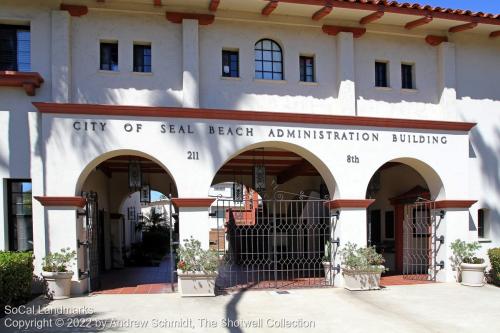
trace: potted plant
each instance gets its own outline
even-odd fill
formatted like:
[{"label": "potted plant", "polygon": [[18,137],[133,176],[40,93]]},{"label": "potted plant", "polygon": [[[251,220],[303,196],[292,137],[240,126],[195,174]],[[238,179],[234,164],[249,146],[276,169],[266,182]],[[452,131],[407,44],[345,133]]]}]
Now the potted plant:
[{"label": "potted plant", "polygon": [[333,281],[332,278],[332,259],[331,261],[332,255],[332,244],[329,240],[325,242],[324,251],[324,255],[322,259],[322,264],[324,269],[325,281],[327,285],[331,285]]},{"label": "potted plant", "polygon": [[59,252],[50,253],[43,258],[42,266],[42,275],[47,285],[47,297],[50,299],[64,299],[70,297],[71,283],[71,277],[73,276],[73,272],[69,268],[72,261],[76,259],[76,252],[72,251],[69,247],[61,249]]},{"label": "potted plant", "polygon": [[355,244],[348,242],[340,252],[340,255],[342,263],[342,273],[344,280],[344,287],[349,290],[371,290],[380,289],[380,281],[381,273],[387,269],[383,266],[384,260],[382,255],[376,252],[375,247],[359,247]]},{"label": "potted plant", "polygon": [[181,296],[215,296],[215,281],[217,277],[218,259],[217,252],[211,249],[207,250],[201,249],[201,242],[192,238],[188,239],[184,239],[184,244],[180,246],[177,252],[179,259],[177,266],[178,284]]},{"label": "potted plant", "polygon": [[467,242],[456,239],[450,246],[453,252],[453,257],[451,258],[454,267],[458,272],[457,279],[462,285],[471,286],[483,286],[485,282],[485,277],[484,273],[487,266],[484,259],[475,256],[476,253],[481,247],[478,242]]}]

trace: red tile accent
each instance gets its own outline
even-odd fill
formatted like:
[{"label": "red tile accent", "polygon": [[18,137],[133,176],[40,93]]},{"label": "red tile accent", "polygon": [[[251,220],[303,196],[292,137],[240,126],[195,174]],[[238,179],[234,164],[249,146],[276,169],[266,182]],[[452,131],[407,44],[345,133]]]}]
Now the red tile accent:
[{"label": "red tile accent", "polygon": [[253,121],[283,123],[316,124],[330,125],[363,126],[382,128],[403,128],[460,131],[470,131],[477,123],[405,119],[370,117],[311,114],[284,112],[252,111],[220,109],[165,107],[110,105],[59,103],[54,103],[32,102],[40,113],[69,114],[112,116],[127,116],[150,117],[210,119],[245,121]]}]

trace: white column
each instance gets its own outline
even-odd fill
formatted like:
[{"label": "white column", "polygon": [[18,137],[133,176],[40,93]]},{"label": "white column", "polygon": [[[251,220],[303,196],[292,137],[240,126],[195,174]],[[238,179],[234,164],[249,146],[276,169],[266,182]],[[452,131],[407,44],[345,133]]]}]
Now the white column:
[{"label": "white column", "polygon": [[442,110],[451,114],[456,114],[455,110],[457,94],[456,93],[456,74],[455,51],[455,44],[447,42],[443,42],[438,47],[438,94],[440,98],[439,102]]},{"label": "white column", "polygon": [[348,32],[340,32],[336,37],[337,72],[338,100],[341,113],[347,115],[356,115],[355,77],[354,66],[354,45],[353,34]]},{"label": "white column", "polygon": [[[77,219],[77,207],[44,207],[47,219],[48,239],[50,240],[48,243],[48,252],[57,252],[64,248],[70,248],[70,251],[74,250],[78,252],[77,241],[77,236],[80,229],[77,224],[80,223],[81,219]],[[76,259],[71,264],[70,268],[73,273],[71,285],[71,290],[72,294],[80,294],[86,291],[86,281],[80,281],[78,275],[78,263]]]},{"label": "white column", "polygon": [[182,22],[182,54],[183,60],[183,107],[195,108],[199,108],[199,35],[198,20],[184,19]]},{"label": "white column", "polygon": [[[367,231],[366,208],[340,208],[331,210],[333,215],[338,210],[340,214],[333,227],[333,240],[340,239],[340,245],[339,249],[342,249],[345,244],[349,242],[356,244],[360,247],[367,247]],[[342,274],[335,274],[334,285],[338,287],[343,286],[344,280],[343,282]],[[342,265],[338,252],[337,255],[333,258],[334,266],[338,264]]]},{"label": "white column", "polygon": [[7,201],[7,184],[6,179],[0,178],[0,183],[1,187],[0,192],[0,215],[1,221],[3,221],[2,225],[0,229],[0,251],[8,250],[8,215],[7,210],[8,212]]},{"label": "white column", "polygon": [[201,242],[202,248],[207,249],[209,248],[209,207],[181,207],[178,209],[179,213],[179,238],[180,244],[183,244],[184,240],[192,237],[197,240]]},{"label": "white column", "polygon": [[[44,161],[44,151],[41,144],[42,130],[42,115],[37,112],[28,112],[29,129],[31,170],[32,192],[33,199],[36,196],[45,196]],[[32,206],[33,234],[33,250],[35,258],[34,262],[35,274],[41,272],[41,260],[46,255],[47,245],[47,234],[45,208],[36,200],[32,199]]]},{"label": "white column", "polygon": [[71,96],[71,43],[70,39],[71,31],[71,17],[68,11],[52,11],[51,16],[51,72],[52,94],[52,102],[66,103],[70,102]]},{"label": "white column", "polygon": [[436,231],[436,237],[444,236],[444,244],[442,244],[438,250],[436,257],[436,262],[444,261],[445,265],[443,269],[437,271],[436,280],[440,282],[451,282],[456,281],[456,277],[457,271],[453,269],[450,257],[452,257],[452,252],[450,246],[451,243],[458,239],[469,242],[474,240],[469,238],[469,208],[453,208],[455,209],[446,208],[444,218],[440,221],[439,214],[437,214],[438,224]]}]

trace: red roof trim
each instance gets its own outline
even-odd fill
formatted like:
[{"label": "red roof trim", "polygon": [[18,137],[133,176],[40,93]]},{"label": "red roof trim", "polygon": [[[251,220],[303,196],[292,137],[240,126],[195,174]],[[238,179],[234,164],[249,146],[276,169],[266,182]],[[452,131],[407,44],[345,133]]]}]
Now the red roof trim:
[{"label": "red roof trim", "polygon": [[217,11],[219,4],[220,4],[220,0],[211,0],[209,4],[209,11],[213,12]]},{"label": "red roof trim", "polygon": [[215,200],[215,198],[173,198],[171,199],[173,204],[176,208],[183,207],[210,207],[211,205]]},{"label": "red roof trim", "polygon": [[368,207],[375,202],[375,199],[335,199],[337,200],[332,200],[324,203],[329,209],[333,209],[340,208],[338,209],[347,208],[366,208]]},{"label": "red roof trim", "polygon": [[448,37],[446,36],[428,35],[425,39],[426,43],[432,46],[437,46],[443,42],[448,42]]},{"label": "red roof trim", "polygon": [[167,20],[173,23],[179,24],[182,23],[183,19],[191,19],[198,20],[199,24],[202,25],[209,25],[213,23],[215,18],[214,15],[206,14],[183,13],[179,12],[166,12],[166,16]]},{"label": "red roof trim", "polygon": [[[379,0],[329,0],[328,2],[334,7],[350,9],[354,9],[372,11],[377,11],[382,7],[386,12],[409,15],[425,16],[431,14],[434,18],[469,22],[473,21],[484,24],[500,25],[500,14],[494,14],[479,12],[474,12],[469,10],[453,9],[427,5],[404,3],[400,3],[395,1]],[[298,4],[321,6],[325,6],[325,0],[279,0],[282,2]]]},{"label": "red roof trim", "polygon": [[87,14],[88,12],[88,8],[87,6],[77,5],[61,4],[60,6],[60,10],[64,10],[68,11],[71,16],[76,17],[80,17]]},{"label": "red roof trim", "polygon": [[312,17],[312,20],[318,21],[320,20],[331,13],[332,9],[332,6],[331,6],[327,4],[327,5],[315,12]]},{"label": "red roof trim", "polygon": [[71,197],[49,196],[35,196],[34,198],[38,201],[44,206],[57,206],[72,207],[76,207],[83,208],[86,203],[86,198],[78,196]]},{"label": "red roof trim", "polygon": [[278,0],[273,0],[269,1],[263,9],[262,8],[261,14],[265,16],[268,16],[277,8],[278,4]]},{"label": "red roof trim", "polygon": [[437,209],[456,208],[460,208],[467,209],[477,202],[477,200],[443,200],[439,201],[435,201],[435,208]]},{"label": "red roof trim", "polygon": [[405,29],[410,30],[415,28],[429,23],[433,21],[433,17],[429,15],[426,16],[421,18],[407,23],[405,26]]},{"label": "red roof trim", "polygon": [[366,33],[366,28],[350,27],[341,26],[327,25],[323,25],[322,28],[323,32],[329,35],[331,35],[336,36],[338,33],[343,32],[348,32],[353,33],[353,38],[358,38],[362,36]]},{"label": "red roof trim", "polygon": [[362,18],[359,22],[361,25],[365,25],[373,22],[378,20],[383,17],[385,13],[384,12],[383,10],[379,10]]},{"label": "red roof trim", "polygon": [[40,113],[69,114],[80,114],[108,116],[160,117],[173,118],[213,119],[224,120],[283,123],[290,123],[336,125],[390,128],[404,128],[455,131],[467,132],[474,127],[477,123],[423,120],[353,116],[312,114],[279,112],[250,111],[215,109],[198,109],[175,107],[159,107],[137,106],[109,105],[52,103],[34,102],[33,104]]},{"label": "red roof trim", "polygon": [[36,95],[36,88],[39,88],[44,81],[38,72],[29,72],[7,71],[0,71],[0,86],[21,87],[25,89],[27,95],[32,96]]}]

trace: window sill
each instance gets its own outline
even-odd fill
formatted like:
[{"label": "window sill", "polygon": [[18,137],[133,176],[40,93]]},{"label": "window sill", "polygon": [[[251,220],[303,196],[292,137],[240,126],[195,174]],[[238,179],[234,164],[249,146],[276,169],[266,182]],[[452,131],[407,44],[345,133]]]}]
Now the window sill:
[{"label": "window sill", "polygon": [[241,81],[241,77],[231,77],[221,76],[220,79],[222,80],[237,81]]},{"label": "window sill", "polygon": [[419,91],[416,89],[412,89],[402,88],[401,91],[403,92],[412,93],[416,93]]},{"label": "window sill", "polygon": [[99,68],[98,73],[105,74],[117,75],[121,73],[120,72],[119,70],[115,71],[109,70],[100,70]]},{"label": "window sill", "polygon": [[478,241],[480,243],[491,243],[492,241],[491,239],[485,238],[479,238]]},{"label": "window sill", "polygon": [[285,80],[281,80],[263,79],[258,79],[254,78],[253,80],[254,82],[263,83],[281,84],[285,84],[288,82]]},{"label": "window sill", "polygon": [[308,86],[319,86],[319,83],[315,81],[313,82],[303,81],[299,81],[300,86],[301,85]]},{"label": "window sill", "polygon": [[34,96],[36,93],[36,88],[39,88],[44,81],[38,72],[29,72],[7,71],[0,71],[0,86],[17,87],[22,87],[25,91],[28,96]]},{"label": "window sill", "polygon": [[374,86],[374,89],[382,91],[391,91],[394,90],[390,87],[384,87]]},{"label": "window sill", "polygon": [[152,72],[139,72],[131,71],[131,74],[135,75],[144,76],[152,76],[155,74]]}]

